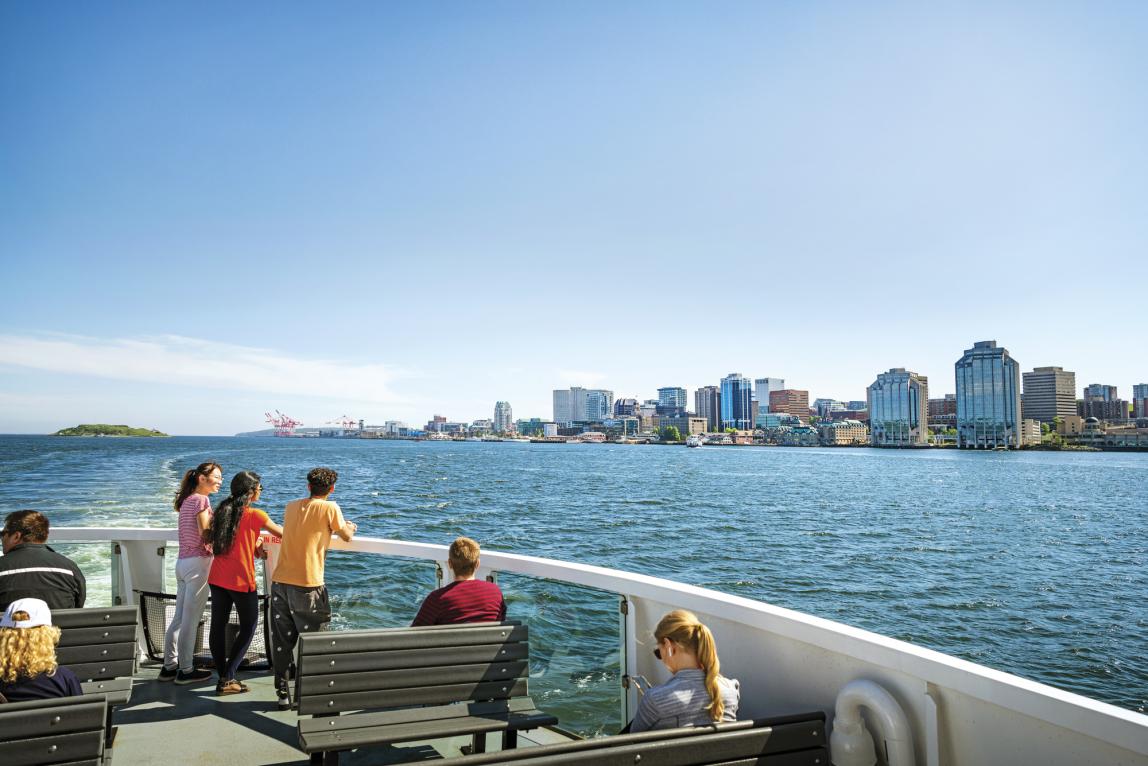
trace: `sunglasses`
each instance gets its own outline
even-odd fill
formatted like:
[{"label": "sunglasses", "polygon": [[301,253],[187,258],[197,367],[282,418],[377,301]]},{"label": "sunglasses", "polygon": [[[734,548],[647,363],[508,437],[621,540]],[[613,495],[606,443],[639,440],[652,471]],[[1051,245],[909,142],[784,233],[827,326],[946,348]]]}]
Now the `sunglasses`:
[{"label": "sunglasses", "polygon": [[662,657],[660,647],[659,648],[655,648],[652,652],[656,659],[661,660],[662,660]]}]

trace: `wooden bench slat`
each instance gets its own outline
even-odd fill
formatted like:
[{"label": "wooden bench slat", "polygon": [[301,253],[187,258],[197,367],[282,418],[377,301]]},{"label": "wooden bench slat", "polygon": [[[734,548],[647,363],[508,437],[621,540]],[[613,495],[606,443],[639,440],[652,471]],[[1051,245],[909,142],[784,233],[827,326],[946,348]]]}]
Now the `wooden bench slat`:
[{"label": "wooden bench slat", "polygon": [[705,762],[705,766],[831,766],[828,748],[820,747],[807,750],[776,754],[772,754],[716,763]]},{"label": "wooden bench slat", "polygon": [[102,724],[97,730],[73,733],[54,736],[15,740],[0,741],[0,762],[8,766],[34,766],[38,764],[53,764],[95,758],[99,758],[103,751],[104,730]]},{"label": "wooden bench slat", "polygon": [[[306,675],[302,677],[301,684],[302,694],[336,694],[367,690],[383,690],[408,688],[418,686],[442,686],[489,681],[507,681],[528,676],[528,662],[524,660],[519,661],[417,668],[338,674]],[[406,703],[398,702],[392,706]]]},{"label": "wooden bench slat", "polygon": [[488,700],[522,696],[528,693],[527,678],[520,678],[505,682],[487,682],[379,691],[367,691],[344,694],[298,696],[298,709],[300,714],[325,715],[341,712],[413,705],[442,704],[472,700]]},{"label": "wooden bench slat", "polygon": [[81,682],[88,681],[111,679],[123,676],[132,676],[135,664],[134,659],[127,660],[115,660],[104,663],[80,663],[66,666],[78,677]]},{"label": "wooden bench slat", "polygon": [[114,643],[71,646],[57,649],[57,660],[60,665],[69,666],[96,663],[105,663],[118,660],[132,660],[136,655],[137,648],[135,642],[129,643]]},{"label": "wooden bench slat", "polygon": [[[104,721],[105,704],[101,701],[76,696],[36,702],[50,703],[30,707],[23,703],[0,704],[0,742],[16,738],[25,739],[102,728]],[[64,700],[66,704],[53,704]]]},{"label": "wooden bench slat", "polygon": [[122,625],[128,625],[135,626],[138,621],[138,608],[134,606],[119,606],[121,607],[68,609],[53,610],[52,615],[53,624],[66,630],[72,628],[89,628]]},{"label": "wooden bench slat", "polygon": [[70,628],[62,631],[59,648],[99,644],[132,643],[136,642],[136,625],[112,625],[104,627],[76,628]]},{"label": "wooden bench slat", "polygon": [[437,626],[425,628],[399,628],[363,631],[333,631],[303,635],[299,644],[300,665],[304,664],[308,656],[318,654],[338,654],[346,652],[382,651],[408,649],[423,649],[439,647],[528,641],[529,632],[526,626],[491,623],[487,624],[470,624],[465,627],[453,626]]},{"label": "wooden bench slat", "polygon": [[397,710],[367,712],[346,716],[299,719],[298,726],[301,733],[367,728],[377,725],[470,717],[493,716],[534,711],[537,707],[528,695],[507,699],[483,702],[474,702],[441,706],[408,708]]},{"label": "wooden bench slat", "polygon": [[517,642],[508,644],[486,644],[430,648],[364,652],[343,654],[320,654],[306,657],[304,664],[310,672],[325,673],[347,673],[400,668],[431,667],[448,664],[469,664],[483,662],[503,662],[528,658],[528,644]]},{"label": "wooden bench slat", "polygon": [[111,679],[82,682],[81,686],[85,696],[92,695],[102,695],[107,701],[108,707],[128,704],[133,686],[133,680],[130,676]]},{"label": "wooden bench slat", "polygon": [[[320,752],[334,750],[348,750],[371,744],[386,744],[438,738],[443,730],[443,720],[429,720],[324,732],[316,732],[306,735],[299,733],[303,752]],[[454,736],[503,731],[508,729],[527,730],[557,724],[557,717],[536,710],[505,714],[501,717],[468,717],[452,720],[450,730]]]}]

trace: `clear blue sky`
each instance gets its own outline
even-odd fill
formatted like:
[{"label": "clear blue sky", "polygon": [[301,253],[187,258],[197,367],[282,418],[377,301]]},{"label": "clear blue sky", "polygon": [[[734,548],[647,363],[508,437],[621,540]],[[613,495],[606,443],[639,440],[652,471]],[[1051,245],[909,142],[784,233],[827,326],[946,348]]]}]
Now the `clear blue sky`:
[{"label": "clear blue sky", "polygon": [[80,422],[124,422],[179,433],[231,433],[260,427],[264,410],[278,408],[314,425],[344,414],[369,421],[490,418],[495,399],[511,400],[517,417],[549,416],[552,388],[589,384],[646,399],[661,385],[712,385],[730,371],[781,377],[815,397],[860,398],[877,372],[899,365],[929,375],[934,396],[953,391],[952,362],[976,340],[997,339],[1027,368],[1054,363],[1076,371],[1078,385],[1148,382],[1148,214],[1148,3],[1032,2],[452,3],[5,3],[0,6],[0,246],[6,295],[0,307],[0,432],[41,432]]}]

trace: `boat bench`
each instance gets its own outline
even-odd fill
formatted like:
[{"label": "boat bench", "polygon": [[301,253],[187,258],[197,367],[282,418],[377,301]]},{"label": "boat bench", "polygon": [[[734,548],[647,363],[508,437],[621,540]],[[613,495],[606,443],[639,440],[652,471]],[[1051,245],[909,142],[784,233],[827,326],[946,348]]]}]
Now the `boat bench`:
[{"label": "boat bench", "polygon": [[830,766],[824,712],[814,713],[627,734],[462,757],[453,761],[456,766],[493,766],[497,764],[511,766],[570,766],[586,764],[597,766],[738,766]]},{"label": "boat bench", "polygon": [[0,704],[0,762],[6,766],[47,766],[57,764],[72,766],[99,766],[105,754],[105,727],[107,700],[97,696],[79,696]]},{"label": "boat bench", "polygon": [[137,653],[137,606],[120,606],[102,608],[60,609],[52,612],[53,624],[61,628],[61,639],[57,649],[57,662],[72,671],[80,680],[85,696],[100,696],[107,700],[105,729],[107,746],[111,746],[114,730],[112,726],[112,707],[129,703]]},{"label": "boat bench", "polygon": [[301,636],[296,657],[295,697],[299,714],[315,716],[298,722],[300,750],[311,755],[312,763],[337,764],[340,752],[362,747],[471,734],[475,751],[483,751],[487,732],[503,732],[503,749],[516,748],[518,731],[557,724],[557,718],[538,710],[528,695],[528,627],[515,623],[475,623],[458,625],[312,633]]}]

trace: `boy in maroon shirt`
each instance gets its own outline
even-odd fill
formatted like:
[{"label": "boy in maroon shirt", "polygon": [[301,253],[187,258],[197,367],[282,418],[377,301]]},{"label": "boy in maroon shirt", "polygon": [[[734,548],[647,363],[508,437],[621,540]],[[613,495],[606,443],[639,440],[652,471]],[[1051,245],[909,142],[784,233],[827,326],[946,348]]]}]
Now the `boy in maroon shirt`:
[{"label": "boy in maroon shirt", "polygon": [[450,584],[432,592],[427,596],[411,626],[420,626],[477,622],[504,621],[506,613],[506,605],[499,587],[494,583],[475,579],[475,572],[479,565],[479,543],[467,537],[459,537],[450,546],[448,563],[455,580]]}]

